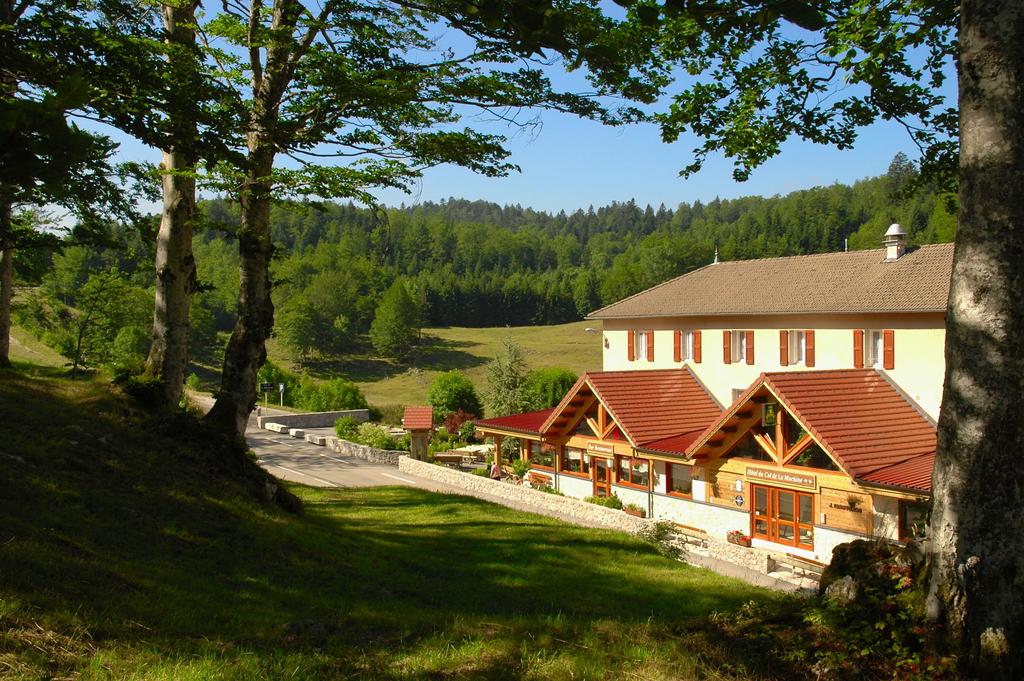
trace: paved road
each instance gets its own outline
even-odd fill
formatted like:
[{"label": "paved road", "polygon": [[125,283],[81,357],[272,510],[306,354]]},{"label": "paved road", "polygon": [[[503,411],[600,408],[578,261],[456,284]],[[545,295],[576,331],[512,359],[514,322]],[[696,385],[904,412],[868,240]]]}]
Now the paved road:
[{"label": "paved road", "polygon": [[390,485],[420,485],[422,481],[416,477],[401,473],[393,466],[371,463],[364,460],[348,456],[284,435],[256,428],[254,423],[250,423],[246,436],[247,443],[256,455],[260,464],[276,477],[317,487],[352,487]]}]

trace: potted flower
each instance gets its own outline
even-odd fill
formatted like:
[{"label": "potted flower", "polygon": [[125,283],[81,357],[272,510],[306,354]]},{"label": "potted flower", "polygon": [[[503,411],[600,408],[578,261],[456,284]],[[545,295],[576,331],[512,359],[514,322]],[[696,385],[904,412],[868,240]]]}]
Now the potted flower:
[{"label": "potted flower", "polygon": [[635,517],[642,518],[646,516],[645,510],[640,506],[634,503],[630,503],[623,506],[623,510],[628,514]]},{"label": "potted flower", "polygon": [[727,532],[727,540],[731,543],[746,547],[751,547],[751,538],[740,530],[735,530]]}]

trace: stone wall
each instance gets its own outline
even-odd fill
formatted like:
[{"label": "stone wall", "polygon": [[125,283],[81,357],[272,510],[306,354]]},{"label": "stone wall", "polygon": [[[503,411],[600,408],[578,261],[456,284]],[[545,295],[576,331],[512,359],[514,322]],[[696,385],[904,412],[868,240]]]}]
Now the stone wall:
[{"label": "stone wall", "polygon": [[337,438],[329,437],[326,446],[333,451],[365,460],[369,462],[395,466],[399,466],[399,458],[409,453],[404,451],[386,450],[379,449]]},{"label": "stone wall", "polygon": [[543,515],[564,519],[569,518],[583,525],[619,530],[635,534],[645,526],[648,521],[630,516],[619,510],[611,509],[574,499],[503,482],[412,459],[403,455],[398,462],[399,470],[459,488],[469,495],[484,498],[498,498],[521,504],[528,504],[531,511]]},{"label": "stone wall", "polygon": [[356,409],[337,411],[271,415],[257,417],[257,426],[263,428],[265,423],[275,423],[284,425],[290,428],[333,428],[335,421],[339,418],[348,417],[358,422],[365,422],[369,420],[369,409]]}]

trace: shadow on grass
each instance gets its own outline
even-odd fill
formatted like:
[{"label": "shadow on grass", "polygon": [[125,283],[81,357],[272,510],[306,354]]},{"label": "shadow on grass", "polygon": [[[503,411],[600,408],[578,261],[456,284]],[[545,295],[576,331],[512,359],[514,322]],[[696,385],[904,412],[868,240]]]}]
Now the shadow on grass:
[{"label": "shadow on grass", "polygon": [[[574,527],[466,497],[441,495],[404,487],[349,490],[296,489],[305,502],[305,516],[290,516],[255,501],[247,490],[224,476],[197,434],[144,415],[98,386],[14,377],[0,385],[0,403],[10,429],[0,452],[6,479],[0,501],[0,599],[20,605],[10,614],[0,607],[0,632],[34,620],[57,632],[85,631],[90,645],[79,660],[39,663],[43,675],[88,667],[99,656],[113,675],[175,678],[185,669],[237,670],[237,678],[278,678],[292,671],[304,677],[423,678],[553,678],[633,675],[684,678],[716,673],[724,678],[789,677],[795,674],[761,642],[726,640],[708,616],[755,599],[783,612],[789,607],[781,597],[661,558],[651,546],[621,534]],[[35,659],[27,646],[0,635],[0,653],[10,649],[25,665]]]}]

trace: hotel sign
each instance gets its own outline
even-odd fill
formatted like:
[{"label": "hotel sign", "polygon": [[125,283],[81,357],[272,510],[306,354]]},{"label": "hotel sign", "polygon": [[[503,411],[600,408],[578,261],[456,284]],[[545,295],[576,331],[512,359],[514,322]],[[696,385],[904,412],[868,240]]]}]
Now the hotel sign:
[{"label": "hotel sign", "polygon": [[587,450],[591,452],[610,455],[614,453],[614,449],[613,445],[604,444],[592,442],[588,442],[587,445]]},{"label": "hotel sign", "polygon": [[812,489],[816,489],[816,476],[780,470],[747,467],[746,472],[746,478],[754,480],[786,484],[791,486],[804,487]]}]

